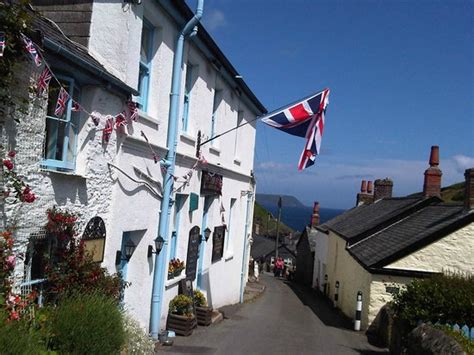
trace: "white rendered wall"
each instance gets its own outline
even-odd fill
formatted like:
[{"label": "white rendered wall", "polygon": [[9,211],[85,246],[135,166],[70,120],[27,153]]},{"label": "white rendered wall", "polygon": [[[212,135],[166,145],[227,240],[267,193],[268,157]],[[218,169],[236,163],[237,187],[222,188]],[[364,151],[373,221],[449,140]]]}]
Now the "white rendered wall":
[{"label": "white rendered wall", "polygon": [[323,265],[327,265],[328,241],[328,235],[318,230],[316,232],[316,246],[314,262],[313,277],[313,282],[312,287],[315,288],[319,285],[319,290],[323,292],[324,274],[324,269]]},{"label": "white rendered wall", "polygon": [[391,264],[386,266],[388,268],[434,272],[440,272],[448,270],[461,272],[474,273],[474,223],[470,224],[431,244]]}]

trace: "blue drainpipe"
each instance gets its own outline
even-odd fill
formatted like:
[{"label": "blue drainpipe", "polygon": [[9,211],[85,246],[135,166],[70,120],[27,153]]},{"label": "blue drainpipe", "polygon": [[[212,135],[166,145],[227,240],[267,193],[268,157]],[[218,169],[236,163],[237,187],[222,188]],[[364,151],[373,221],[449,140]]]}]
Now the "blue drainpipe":
[{"label": "blue drainpipe", "polygon": [[252,202],[253,192],[248,191],[247,194],[246,220],[245,226],[244,239],[243,253],[242,260],[241,279],[240,292],[240,302],[242,303],[243,302],[244,290],[245,273],[248,272],[247,251],[247,245],[248,239],[247,237],[250,218],[251,202]]},{"label": "blue drainpipe", "polygon": [[165,241],[161,251],[155,258],[150,317],[150,334],[155,340],[158,337],[160,322],[167,259],[167,248],[169,241],[169,224],[172,201],[171,197],[173,188],[173,180],[172,176],[175,167],[177,140],[177,129],[179,106],[179,100],[181,88],[181,75],[183,59],[183,53],[185,38],[188,35],[195,35],[197,31],[197,24],[202,16],[203,10],[204,0],[198,0],[196,12],[192,19],[189,20],[180,33],[177,40],[173,65],[172,82],[170,97],[170,105],[167,141],[168,151],[165,160],[161,163],[168,168],[165,176],[164,187],[158,233]]}]

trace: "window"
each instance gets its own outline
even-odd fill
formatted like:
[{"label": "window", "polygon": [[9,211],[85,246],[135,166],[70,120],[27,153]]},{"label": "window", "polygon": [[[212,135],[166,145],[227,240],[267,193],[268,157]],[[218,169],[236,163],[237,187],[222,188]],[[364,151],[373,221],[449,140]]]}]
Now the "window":
[{"label": "window", "polygon": [[[222,94],[222,90],[217,90],[217,88],[214,92],[213,105],[213,109],[211,121],[211,127],[210,138],[212,138],[216,135],[217,117],[217,111],[221,100]],[[215,141],[211,141],[212,146]]]},{"label": "window", "polygon": [[193,66],[192,64],[188,62],[187,66],[185,82],[184,101],[183,109],[182,126],[182,131],[184,132],[188,132],[190,103],[192,86],[193,74]]},{"label": "window", "polygon": [[227,239],[226,252],[230,253],[234,250],[233,249],[231,246],[231,238],[232,234],[231,233],[232,225],[232,221],[233,213],[236,201],[235,197],[230,200],[230,205],[228,218],[227,225]]},{"label": "window", "polygon": [[[44,159],[41,164],[44,167],[61,171],[74,171],[75,167],[77,138],[79,123],[79,112],[72,112],[72,100],[70,99],[66,102],[66,107],[62,116],[57,117],[54,113],[58,97],[60,91],[60,87],[57,82],[53,81],[49,87],[48,103],[46,121],[46,138],[44,150]],[[74,85],[74,79],[58,76],[62,86],[74,100],[78,99],[79,93],[78,89]]]},{"label": "window", "polygon": [[153,49],[153,37],[154,31],[152,26],[149,22],[144,19],[143,24],[141,39],[140,56],[139,75],[138,90],[140,92],[140,96],[137,99],[140,109],[145,112],[147,111],[148,97],[150,77],[152,55]]},{"label": "window", "polygon": [[175,203],[174,225],[174,229],[171,236],[170,251],[170,259],[172,259],[176,258],[176,252],[179,233],[180,219],[181,211],[184,204],[185,196],[185,195],[180,194],[176,194]]}]

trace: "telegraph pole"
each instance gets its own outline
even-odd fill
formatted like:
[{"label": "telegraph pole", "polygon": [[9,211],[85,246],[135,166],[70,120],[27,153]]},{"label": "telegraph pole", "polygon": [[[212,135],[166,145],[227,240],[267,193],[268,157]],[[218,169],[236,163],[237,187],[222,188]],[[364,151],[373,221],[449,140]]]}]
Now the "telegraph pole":
[{"label": "telegraph pole", "polygon": [[281,216],[282,203],[282,199],[280,195],[278,202],[278,217],[277,224],[276,237],[275,256],[275,262],[278,257],[279,241],[279,231]]}]

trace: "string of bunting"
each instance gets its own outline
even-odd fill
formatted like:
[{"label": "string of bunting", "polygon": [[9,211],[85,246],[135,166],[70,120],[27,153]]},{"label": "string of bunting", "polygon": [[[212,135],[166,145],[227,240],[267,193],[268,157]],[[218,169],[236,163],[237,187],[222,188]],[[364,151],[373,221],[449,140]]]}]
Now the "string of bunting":
[{"label": "string of bunting", "polygon": [[[25,49],[31,57],[32,60],[38,68],[43,66],[43,69],[38,79],[36,89],[37,93],[37,97],[42,97],[48,91],[51,79],[54,79],[60,88],[54,112],[55,116],[61,117],[64,113],[70,99],[72,101],[71,106],[72,111],[77,112],[85,112],[89,116],[96,127],[103,121],[105,126],[102,129],[102,139],[104,143],[108,143],[114,128],[118,134],[127,134],[125,128],[128,125],[138,120],[138,107],[136,102],[129,98],[126,103],[123,111],[115,115],[108,115],[104,116],[96,111],[89,112],[78,102],[72,98],[56,76],[40,51],[39,47],[29,38],[25,35],[21,34]],[[0,56],[3,55],[3,49],[5,45],[5,38],[4,33],[0,33]]]}]

